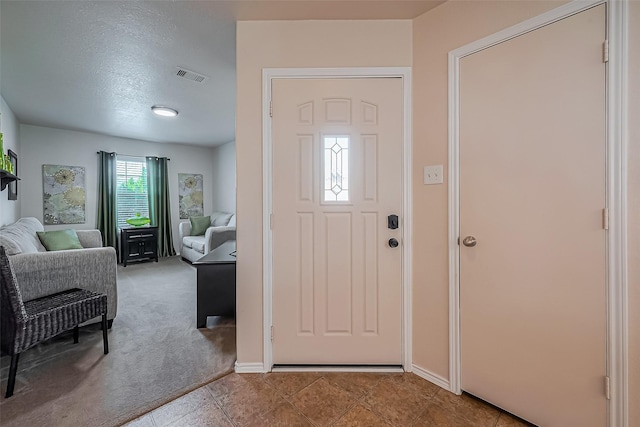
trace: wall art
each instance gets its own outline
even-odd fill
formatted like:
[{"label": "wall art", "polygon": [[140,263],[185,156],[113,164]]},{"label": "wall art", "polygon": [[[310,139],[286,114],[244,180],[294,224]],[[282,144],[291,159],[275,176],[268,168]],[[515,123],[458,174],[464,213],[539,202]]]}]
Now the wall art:
[{"label": "wall art", "polygon": [[85,204],[86,200],[85,181],[85,168],[77,166],[43,165],[43,201],[44,225],[63,224],[76,224],[85,223]]},{"label": "wall art", "polygon": [[186,219],[192,216],[204,216],[203,201],[203,174],[192,174],[178,173],[178,179],[179,207],[180,219]]}]

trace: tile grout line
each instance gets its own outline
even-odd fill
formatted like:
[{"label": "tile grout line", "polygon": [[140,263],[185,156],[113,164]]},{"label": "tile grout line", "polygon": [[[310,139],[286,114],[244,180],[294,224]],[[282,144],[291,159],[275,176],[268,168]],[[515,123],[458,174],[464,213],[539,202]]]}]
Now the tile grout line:
[{"label": "tile grout line", "polygon": [[207,382],[197,387],[185,392],[178,396],[161,405],[154,408],[148,411],[129,421],[125,422],[127,424],[131,422],[141,418],[147,415],[151,415],[155,425],[158,426],[154,419],[152,414],[157,410],[176,401],[185,396],[197,390],[207,386],[232,374],[234,372],[229,372],[213,380]]},{"label": "tile grout line", "polygon": [[[439,388],[431,395],[425,395],[425,402],[426,406],[423,408],[410,420],[409,425],[413,426],[428,409],[428,405],[434,405],[441,406],[434,402],[433,403],[434,397],[443,389]],[[394,427],[395,425],[393,422],[375,410],[375,407],[371,407],[370,409],[373,413],[386,422]],[[401,375],[416,375],[414,374],[405,372]],[[385,378],[381,378],[376,385],[385,380]],[[398,427],[404,427],[403,425]],[[386,378],[391,378],[390,376]]]},{"label": "tile grout line", "polygon": [[[364,392],[358,399],[356,404],[360,404],[364,403],[364,399],[368,396],[373,389],[378,386],[378,384],[384,380],[384,376],[380,376],[380,377],[375,383],[372,387],[369,388],[369,390]],[[391,425],[391,423],[384,417],[374,411],[373,408],[368,408],[364,404],[360,406],[362,406],[366,409],[367,409],[379,418],[388,424]],[[354,407],[356,406],[355,404]]]},{"label": "tile grout line", "polygon": [[295,409],[298,414],[299,414],[313,426],[318,427],[316,423],[315,423],[304,414],[289,398],[292,397],[298,393],[309,387],[313,384],[325,376],[321,375],[316,379],[309,384],[294,392],[289,396],[287,396],[279,390],[274,387],[275,390],[280,393],[283,398]]},{"label": "tile grout line", "polygon": [[[327,427],[335,425],[338,421],[342,418],[354,407],[355,407],[358,402],[358,400],[354,399],[354,402],[349,406],[347,408],[344,412],[340,413],[334,421],[329,424],[327,424]],[[325,375],[326,374],[321,374],[321,375],[320,379],[324,379],[330,386],[338,387],[337,388],[350,395],[350,393],[349,392],[338,385],[331,382]]]},{"label": "tile grout line", "polygon": [[[266,381],[266,375],[263,380],[266,384],[272,388],[288,403],[293,407],[296,413],[309,422],[313,426],[317,426],[303,413],[300,410],[294,403],[290,401],[288,396],[287,396],[277,388],[273,386]],[[319,378],[308,385],[299,390],[292,393],[291,396],[298,393],[317,381]]]},{"label": "tile grout line", "polygon": [[[347,393],[349,393],[348,391],[336,384],[330,381],[324,374],[320,374],[320,376],[313,381],[307,385],[298,390],[293,392],[290,396],[287,396],[275,387],[273,387],[296,411],[300,415],[305,419],[312,425],[316,427],[322,427],[317,424],[310,419],[290,400],[290,398],[316,383],[318,380],[325,379],[329,384],[334,386]],[[344,412],[340,413],[337,419],[326,426],[328,427],[334,425],[350,411],[354,407],[359,403],[360,399],[354,399],[354,403],[347,408]]]},{"label": "tile grout line", "polygon": [[[204,387],[206,388],[206,385],[205,385],[183,395],[171,401],[166,404],[159,407],[151,411],[146,414],[150,415],[153,422],[154,426],[158,427],[158,423],[153,416],[153,412],[182,398]],[[183,415],[167,424],[162,427],[170,427],[187,416],[192,412],[197,410],[205,406],[208,402],[204,402],[191,410],[190,412]],[[213,402],[217,404],[217,403],[207,388],[207,391],[212,398],[213,398]]]},{"label": "tile grout line", "polygon": [[[368,391],[365,391],[355,398],[353,404],[348,407],[336,420],[332,422],[329,426],[333,426],[337,423],[347,414],[358,405],[363,403],[364,398],[369,395],[370,391],[374,389],[384,378],[383,376],[379,376],[381,377],[370,387]],[[321,375],[329,384],[337,387],[345,392],[350,394],[350,392],[346,390],[338,384],[330,381],[325,375]],[[386,419],[373,411],[374,410],[368,409],[373,413],[379,418],[385,422],[390,424]],[[360,405],[367,409],[365,405]]]},{"label": "tile grout line", "polygon": [[[368,409],[379,418],[383,420],[389,424],[390,425],[395,427],[395,425],[389,420],[384,416],[377,411],[376,411],[374,406],[369,407],[367,404],[367,406],[363,406]],[[383,381],[387,378],[381,377],[371,389],[372,390],[376,387]],[[364,401],[365,397],[370,393],[370,391],[361,397],[360,401]]]},{"label": "tile grout line", "polygon": [[[289,397],[280,390],[269,383],[264,375],[258,378],[257,381],[261,381],[266,386],[277,394],[293,407],[297,414],[307,420],[313,425],[318,425],[311,420],[291,401],[290,397],[292,397],[309,387],[321,379],[325,379],[327,383],[351,395],[352,394],[338,384],[333,382],[323,374],[309,384],[293,392]],[[378,384],[386,378],[380,377],[369,389],[353,399],[353,403],[345,410],[339,414],[338,418],[329,425],[334,425],[350,411],[359,404],[363,404],[363,401]],[[237,423],[233,421],[218,399],[207,385],[203,386],[207,389],[208,396],[212,397],[217,407],[221,409],[226,418],[232,425],[237,426]],[[377,416],[385,422],[389,424],[389,420],[379,414],[371,408],[361,405],[371,411]],[[260,412],[256,415],[263,415],[275,409],[275,407],[272,407]],[[157,424],[151,410],[151,418],[154,424]],[[210,383],[211,384],[227,376],[226,375]],[[172,424],[183,418],[184,416],[176,420],[172,421]],[[423,413],[421,412],[412,422],[413,422]],[[247,380],[248,383],[257,380]]]},{"label": "tile grout line", "polygon": [[[232,426],[237,427],[236,423],[229,416],[221,405],[213,394],[208,385],[213,383],[217,381],[217,380],[203,386],[212,398],[217,407],[219,408],[225,417],[229,422]],[[223,376],[219,379],[224,378]]]},{"label": "tile grout line", "polygon": [[429,396],[428,397],[428,404],[424,407],[422,411],[420,411],[416,417],[411,421],[411,425],[414,426],[419,419],[429,410],[429,406],[434,405],[440,407],[434,400],[435,396],[440,392],[441,388],[439,388],[433,395]]},{"label": "tile grout line", "polygon": [[[371,409],[368,409],[363,403],[364,400],[370,393],[385,377],[381,375],[379,379],[366,391],[360,394],[360,396],[355,399],[353,404],[330,425],[334,425],[353,409],[360,404],[364,408],[369,410],[375,415],[386,423],[391,425],[388,420],[378,414]],[[328,378],[325,377],[329,383],[335,386],[348,393],[350,393],[338,384],[331,382]]]},{"label": "tile grout line", "polygon": [[[286,395],[278,389],[266,381],[266,375],[262,374],[257,380],[245,380],[247,384],[251,383],[253,381],[260,381],[267,387],[273,391],[281,397],[285,402],[290,404],[298,414],[309,421],[313,425],[315,425],[303,414],[299,410],[294,404],[289,401]],[[218,400],[214,395],[214,398],[221,408],[226,416],[229,418],[233,426],[238,427],[238,423],[234,422],[222,406],[222,404],[218,402]],[[263,411],[259,411],[254,414],[260,416],[264,415],[275,409],[278,405],[268,408]],[[301,388],[298,392],[302,390]],[[230,394],[237,393],[234,392]],[[211,393],[211,390],[208,391]]]},{"label": "tile grout line", "polygon": [[[218,406],[222,411],[226,418],[228,419],[232,426],[237,427],[238,427],[238,425],[230,415],[222,404],[218,399],[218,397],[214,396],[208,385],[204,387],[206,387],[208,391],[212,396],[214,400]],[[236,392],[231,392],[233,393],[229,393],[229,394],[233,394]],[[233,376],[233,373],[228,374]],[[213,381],[212,383],[209,384],[213,384]]]},{"label": "tile grout line", "polygon": [[[281,403],[268,406],[265,410],[255,412],[251,415],[259,417],[273,411],[282,404],[289,404],[296,414],[313,426],[334,426],[358,405],[369,411],[383,422],[391,426],[397,426],[378,412],[375,405],[369,406],[365,401],[380,384],[385,381],[391,381],[391,377],[381,376],[369,386],[362,389],[357,388],[355,392],[350,391],[331,379],[326,373],[317,373],[319,376],[306,385],[288,395],[282,391],[268,380],[269,374],[260,374],[250,379],[243,379],[244,383],[239,386],[240,389],[252,383],[260,382],[272,393],[280,399]],[[324,424],[322,420],[315,422],[302,412],[293,402],[294,397],[320,380],[324,380],[328,385],[336,388],[347,394],[352,401],[344,410],[339,412],[336,418],[328,424]],[[458,413],[458,406],[448,409],[435,399],[437,395],[444,393],[439,387],[432,395],[421,393],[418,389],[418,394],[424,397],[424,407],[406,424],[415,426],[417,422],[431,406],[435,406],[450,413],[462,422],[469,422],[467,418]],[[224,394],[218,397],[214,396],[213,391],[210,386],[230,375],[230,373],[202,386],[207,388],[207,395],[212,398],[217,408],[221,410],[225,418],[231,425],[236,427],[244,424],[235,422],[227,412],[223,406],[220,399]],[[497,427],[503,412],[499,410],[493,423],[487,425],[493,427]],[[151,422],[155,427],[159,426],[150,410]],[[188,414],[186,414],[170,423],[169,426],[175,425]],[[239,388],[232,393],[225,394],[231,394],[240,393]],[[203,403],[197,409],[207,404]]]}]

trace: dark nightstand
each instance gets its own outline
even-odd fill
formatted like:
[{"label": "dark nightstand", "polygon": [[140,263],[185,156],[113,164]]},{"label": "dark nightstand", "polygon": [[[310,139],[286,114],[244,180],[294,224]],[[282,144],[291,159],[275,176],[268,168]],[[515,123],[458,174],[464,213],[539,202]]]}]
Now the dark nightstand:
[{"label": "dark nightstand", "polygon": [[158,263],[158,253],[157,249],[158,235],[158,227],[146,226],[140,227],[122,228],[120,238],[122,263],[126,267],[128,262],[147,260],[154,260]]}]

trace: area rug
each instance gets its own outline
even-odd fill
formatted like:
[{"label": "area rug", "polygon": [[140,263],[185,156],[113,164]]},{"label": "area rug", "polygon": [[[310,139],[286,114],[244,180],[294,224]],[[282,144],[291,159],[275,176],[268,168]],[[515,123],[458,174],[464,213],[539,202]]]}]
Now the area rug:
[{"label": "area rug", "polygon": [[109,333],[109,355],[103,355],[101,331],[98,325],[89,325],[80,329],[80,343],[74,345],[70,331],[28,350],[21,356],[14,394],[9,400],[4,398],[10,358],[6,356],[0,359],[1,396],[0,401],[0,424],[4,426],[116,426],[137,417],[194,389],[231,372],[236,358],[235,323],[232,319],[212,319],[207,328],[196,329],[196,269],[175,256],[150,263],[129,264],[126,268],[118,265],[118,314]]}]

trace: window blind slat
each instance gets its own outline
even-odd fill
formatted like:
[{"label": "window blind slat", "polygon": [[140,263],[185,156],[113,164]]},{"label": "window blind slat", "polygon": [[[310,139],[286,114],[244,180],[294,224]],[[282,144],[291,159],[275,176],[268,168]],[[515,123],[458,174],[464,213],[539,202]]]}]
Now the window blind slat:
[{"label": "window blind slat", "polygon": [[117,189],[116,193],[117,203],[117,221],[118,227],[124,227],[128,226],[125,220],[139,213],[144,217],[148,217],[148,204],[146,170],[146,165],[143,161],[122,160],[118,160],[116,166],[117,180],[116,178]]}]

